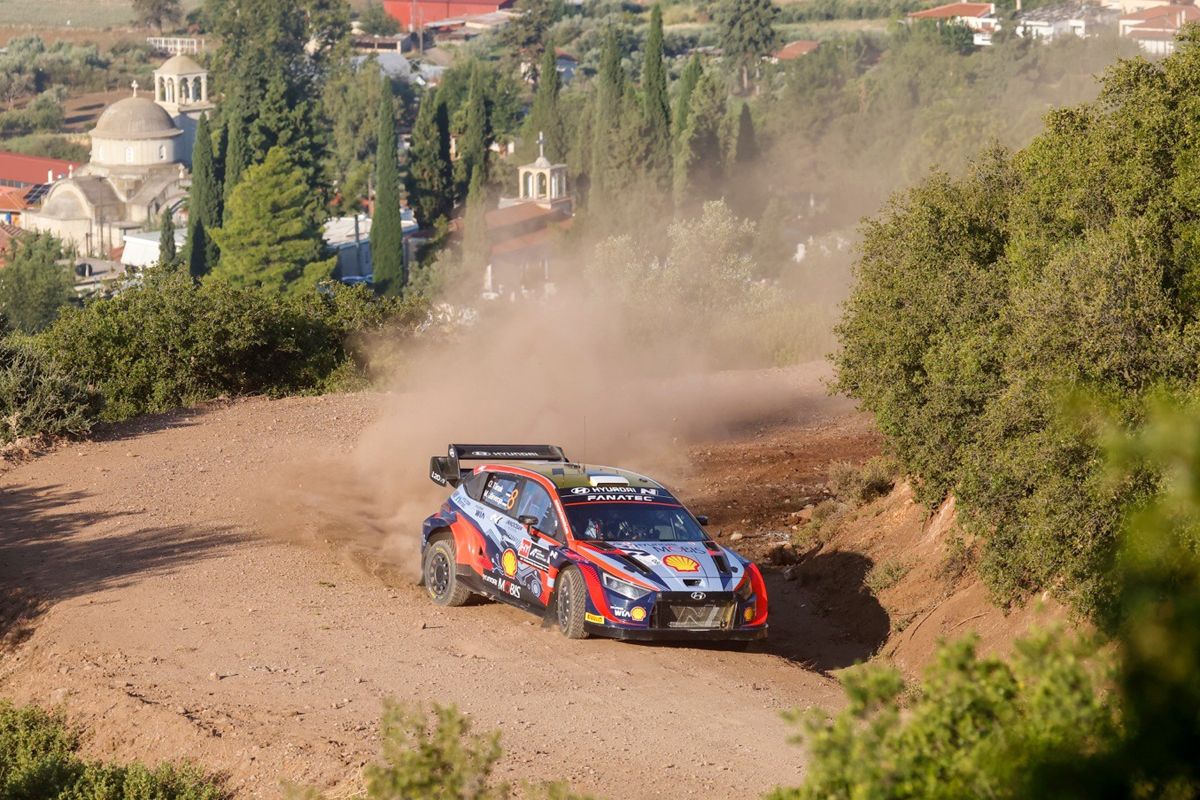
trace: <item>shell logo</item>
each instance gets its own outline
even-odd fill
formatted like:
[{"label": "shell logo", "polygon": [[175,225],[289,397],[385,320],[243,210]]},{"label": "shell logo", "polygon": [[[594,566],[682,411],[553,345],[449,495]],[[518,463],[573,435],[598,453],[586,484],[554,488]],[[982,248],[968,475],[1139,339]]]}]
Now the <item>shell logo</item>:
[{"label": "shell logo", "polygon": [[501,565],[505,575],[511,577],[515,575],[518,567],[518,559],[516,553],[511,549],[506,549],[501,556]]},{"label": "shell logo", "polygon": [[667,566],[679,572],[683,572],[690,573],[699,571],[699,563],[695,560],[689,557],[677,554],[672,554],[663,558],[662,563]]},{"label": "shell logo", "polygon": [[631,619],[636,622],[641,622],[645,620],[647,613],[645,608],[639,606],[633,608],[630,613]]}]

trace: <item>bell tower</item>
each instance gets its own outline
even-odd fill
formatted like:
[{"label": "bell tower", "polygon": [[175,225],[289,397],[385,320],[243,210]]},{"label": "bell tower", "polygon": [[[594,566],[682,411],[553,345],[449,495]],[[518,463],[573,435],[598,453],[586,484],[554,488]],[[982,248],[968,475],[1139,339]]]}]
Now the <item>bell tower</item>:
[{"label": "bell tower", "polygon": [[519,195],[516,202],[532,202],[551,210],[563,210],[570,214],[572,201],[567,189],[567,164],[552,164],[544,155],[545,136],[540,132],[537,141],[539,149],[539,156],[534,162],[518,167],[519,183]]}]

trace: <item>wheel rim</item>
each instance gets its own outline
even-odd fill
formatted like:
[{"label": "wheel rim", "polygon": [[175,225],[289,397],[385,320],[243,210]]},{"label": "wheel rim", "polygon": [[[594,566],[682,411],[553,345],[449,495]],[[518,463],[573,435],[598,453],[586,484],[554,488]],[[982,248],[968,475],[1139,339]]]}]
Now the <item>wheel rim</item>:
[{"label": "wheel rim", "polygon": [[444,553],[436,551],[431,558],[428,579],[428,584],[433,595],[438,598],[446,597],[450,582],[450,569],[448,560]]},{"label": "wheel rim", "polygon": [[561,595],[558,599],[558,612],[560,627],[565,629],[570,623],[572,607],[572,595],[570,589],[570,584],[569,582],[564,585]]}]

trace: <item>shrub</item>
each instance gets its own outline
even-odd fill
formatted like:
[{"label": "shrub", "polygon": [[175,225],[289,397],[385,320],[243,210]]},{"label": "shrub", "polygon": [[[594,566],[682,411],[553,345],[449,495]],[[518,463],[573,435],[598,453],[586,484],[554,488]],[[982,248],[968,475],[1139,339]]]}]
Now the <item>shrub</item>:
[{"label": "shrub", "polygon": [[911,565],[899,560],[892,559],[874,564],[865,577],[864,584],[871,593],[877,596],[882,592],[896,585],[911,570]]},{"label": "shrub", "polygon": [[889,458],[876,456],[859,466],[844,462],[835,462],[830,466],[829,485],[834,495],[853,505],[862,505],[887,494],[892,490],[895,482],[896,466]]},{"label": "shrub", "polygon": [[19,438],[40,435],[58,436],[84,434],[89,430],[99,408],[98,398],[43,353],[26,343],[11,339],[0,339],[0,444],[7,444]]},{"label": "shrub", "polygon": [[1174,56],[1152,64],[1140,59],[1123,61],[1106,73],[1099,101],[1050,113],[1044,132],[1019,154],[991,150],[961,179],[938,174],[896,198],[865,225],[855,287],[838,330],[837,385],[872,411],[923,499],[933,504],[954,491],[966,530],[984,539],[979,568],[997,598],[1008,602],[1049,587],[1087,613],[1095,613],[1114,598],[1104,570],[1118,546],[1123,515],[1153,490],[1153,475],[1131,475],[1121,485],[1106,482],[1095,420],[1066,411],[1061,401],[1070,391],[1097,397],[1124,425],[1137,429],[1148,397],[1160,388],[1188,391],[1200,377],[1200,257],[1200,154],[1191,137],[1200,131],[1192,106],[1193,88],[1200,80],[1200,35],[1184,35]]},{"label": "shrub", "polygon": [[48,234],[36,234],[23,239],[14,239],[9,264],[0,273],[0,313],[12,327],[27,333],[34,333],[43,329],[55,319],[63,307],[75,302],[74,279],[70,268],[64,261],[64,253],[60,242]]},{"label": "shrub", "polygon": [[287,297],[212,280],[196,286],[186,274],[167,273],[148,277],[144,285],[125,289],[115,296],[66,313],[47,331],[35,338],[39,348],[54,357],[61,367],[100,393],[104,400],[103,419],[112,421],[145,413],[158,412],[220,396],[264,393],[276,396],[327,390],[364,372],[366,359],[355,347],[352,337],[412,325],[422,312],[420,304],[375,298],[365,288],[329,287],[327,291]]},{"label": "shrub", "polygon": [[78,736],[61,717],[32,707],[19,708],[0,700],[0,798],[74,798],[92,800],[218,800],[224,794],[215,783],[207,780],[194,767],[164,765],[152,769],[136,764],[127,766],[85,762],[78,757]]}]

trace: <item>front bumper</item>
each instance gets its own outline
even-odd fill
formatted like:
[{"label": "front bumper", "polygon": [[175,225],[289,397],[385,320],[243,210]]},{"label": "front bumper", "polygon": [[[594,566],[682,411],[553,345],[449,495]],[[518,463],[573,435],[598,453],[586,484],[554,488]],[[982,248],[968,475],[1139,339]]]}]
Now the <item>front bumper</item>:
[{"label": "front bumper", "polygon": [[671,628],[627,627],[615,625],[589,623],[585,623],[585,629],[590,635],[630,641],[657,641],[684,642],[688,641],[707,642],[732,641],[749,641],[765,639],[768,634],[768,625],[762,625],[750,628],[714,629],[687,629]]}]

